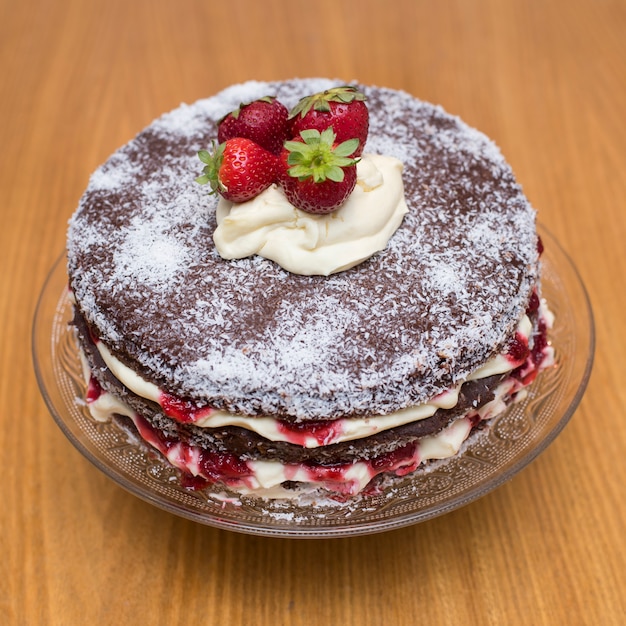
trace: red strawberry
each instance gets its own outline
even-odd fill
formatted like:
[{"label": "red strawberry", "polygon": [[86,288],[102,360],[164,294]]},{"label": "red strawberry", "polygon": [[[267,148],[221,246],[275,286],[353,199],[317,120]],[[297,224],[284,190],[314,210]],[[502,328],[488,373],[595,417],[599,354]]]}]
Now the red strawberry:
[{"label": "red strawberry", "polygon": [[354,152],[358,144],[358,139],[352,139],[338,144],[332,127],[321,132],[315,129],[304,130],[300,134],[300,138],[285,142],[285,147],[280,158],[279,181],[289,202],[294,206],[304,211],[315,214],[329,213],[338,208],[344,203],[356,185],[356,167],[357,159],[349,158]]},{"label": "red strawberry", "polygon": [[361,156],[367,138],[369,126],[369,114],[365,101],[365,96],[355,86],[343,86],[330,89],[301,99],[297,105],[290,111],[291,129],[292,137],[297,137],[302,130],[311,129],[316,129],[321,132],[330,126],[336,134],[336,141],[340,143],[356,137],[360,142],[354,156]]},{"label": "red strawberry", "polygon": [[242,104],[236,109],[225,116],[218,124],[218,142],[221,143],[229,139],[237,137],[244,137],[250,139],[269,151],[278,155],[281,151],[289,131],[288,114],[288,109],[273,96],[268,96],[246,104]]},{"label": "red strawberry", "polygon": [[279,161],[278,157],[247,138],[234,138],[222,143],[211,153],[202,149],[197,155],[205,165],[202,175],[196,178],[196,182],[203,184],[210,184],[212,193],[218,193],[226,199],[238,203],[244,202],[257,196],[277,179]]}]

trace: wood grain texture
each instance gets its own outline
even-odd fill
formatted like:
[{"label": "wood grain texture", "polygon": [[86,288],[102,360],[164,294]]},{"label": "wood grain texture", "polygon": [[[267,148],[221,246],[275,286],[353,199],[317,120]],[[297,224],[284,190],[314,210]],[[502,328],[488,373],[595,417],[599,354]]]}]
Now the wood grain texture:
[{"label": "wood grain texture", "polygon": [[[359,624],[626,624],[626,387],[622,379],[626,353],[626,123],[626,4],[621,0],[554,0],[550,2],[483,0],[347,0],[289,1],[135,0],[0,0],[0,333],[0,448],[3,452],[0,523],[0,624]],[[596,362],[588,391],[570,424],[546,452],[510,482],[470,506],[420,525],[383,534],[344,540],[299,541],[258,538],[207,528],[175,517],[132,497],[96,470],[67,442],[47,412],[34,377],[30,352],[32,315],[45,275],[63,248],[66,226],[91,173],[111,152],[163,112],[249,78],[274,79],[315,75],[338,77],[402,89],[443,106],[493,137],[510,161],[540,217],[574,259],[593,301],[597,330]]]}]

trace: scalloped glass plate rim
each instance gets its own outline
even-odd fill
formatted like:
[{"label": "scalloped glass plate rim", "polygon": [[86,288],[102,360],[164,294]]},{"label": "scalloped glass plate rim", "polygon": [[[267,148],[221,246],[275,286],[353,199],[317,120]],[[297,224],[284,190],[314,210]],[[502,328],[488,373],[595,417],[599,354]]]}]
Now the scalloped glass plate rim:
[{"label": "scalloped glass plate rim", "polygon": [[[129,492],[162,509],[202,524],[249,534],[270,536],[312,538],[352,536],[391,530],[431,519],[461,507],[487,494],[511,478],[538,456],[560,433],[575,411],[584,393],[591,373],[595,346],[594,322],[590,301],[581,279],[571,259],[545,227],[539,226],[539,232],[545,243],[543,287],[544,292],[551,291],[561,308],[557,315],[554,336],[563,337],[563,346],[555,345],[560,372],[569,366],[572,379],[558,401],[558,414],[551,416],[544,433],[517,452],[507,466],[502,470],[497,466],[464,487],[460,491],[429,504],[422,503],[407,512],[385,513],[363,521],[347,518],[338,523],[324,523],[319,521],[324,509],[300,509],[300,515],[282,515],[279,504],[268,505],[257,501],[262,522],[247,522],[244,515],[239,519],[236,511],[228,516],[218,509],[214,511],[173,502],[161,492],[126,475],[116,460],[95,452],[91,436],[77,423],[74,412],[80,409],[80,401],[63,392],[63,366],[59,375],[56,350],[59,334],[70,333],[69,328],[55,327],[64,296],[61,285],[65,284],[64,252],[57,260],[46,279],[35,310],[32,333],[32,354],[37,380],[48,409],[67,438],[90,462]],[[537,385],[549,378],[545,371],[530,388],[530,402],[542,398],[549,401],[563,389],[564,383],[547,384],[547,391],[533,395]],[[414,488],[418,479],[427,481],[438,473],[430,470],[438,464],[429,467],[401,480],[401,489]],[[527,401],[515,406],[494,421],[510,419],[512,411],[530,412]],[[155,456],[140,444],[128,442],[129,451]],[[471,443],[462,454],[454,458],[458,463],[470,459],[473,447]],[[386,506],[398,505],[395,487],[387,495]],[[538,411],[532,420],[535,424],[546,410],[545,404],[538,404]],[[583,350],[577,354],[568,337],[581,341]],[[372,499],[361,497],[362,509],[370,512]],[[579,308],[573,316],[572,305],[575,298]],[[437,463],[444,469],[453,459]],[[341,513],[342,505],[335,504],[336,512]],[[232,506],[224,499],[223,507]],[[558,303],[549,299],[550,306]]]}]

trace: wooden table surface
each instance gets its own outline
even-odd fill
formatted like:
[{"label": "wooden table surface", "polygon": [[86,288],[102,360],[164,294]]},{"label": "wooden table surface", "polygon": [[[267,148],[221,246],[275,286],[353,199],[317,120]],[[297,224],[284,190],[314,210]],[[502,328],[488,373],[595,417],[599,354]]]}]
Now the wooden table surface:
[{"label": "wooden table surface", "polygon": [[[0,624],[388,624],[626,624],[626,386],[621,378],[626,360],[626,2],[622,0],[445,0],[254,1],[168,0],[0,0],[0,333],[0,448],[3,452],[0,516]],[[421,524],[381,534],[344,539],[290,540],[249,536],[207,527],[173,516],[134,497],[104,476],[71,446],[48,413],[33,373],[30,335],[34,308],[45,276],[64,247],[66,224],[94,168],[160,113],[247,79],[282,79],[296,76],[329,76],[403,89],[440,105],[488,134],[500,145],[544,223],[576,263],[593,303],[597,330],[596,361],[587,392],[568,426],[538,459],[503,486],[464,508]]]}]

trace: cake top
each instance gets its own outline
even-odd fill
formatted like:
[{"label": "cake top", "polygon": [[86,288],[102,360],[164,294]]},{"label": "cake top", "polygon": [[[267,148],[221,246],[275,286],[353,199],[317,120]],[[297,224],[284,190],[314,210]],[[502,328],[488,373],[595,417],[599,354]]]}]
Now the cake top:
[{"label": "cake top", "polygon": [[250,82],[228,88],[213,97],[183,106],[157,119],[95,171],[68,228],[68,271],[79,309],[105,344],[126,364],[170,392],[235,413],[307,420],[386,413],[419,403],[458,383],[501,348],[524,311],[539,270],[535,215],[498,148],[481,133],[440,109],[400,91],[363,86],[370,114],[370,131],[365,151],[401,159],[408,213],[384,250],[358,266],[328,277],[292,275],[270,260],[255,256],[232,261],[221,259],[213,244],[217,199],[193,181],[198,172],[197,153],[216,137],[216,121],[243,102],[274,94],[290,108],[303,96],[328,88],[337,81],[309,79],[275,83]]}]

